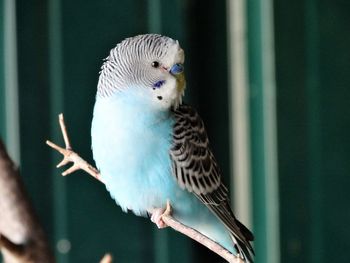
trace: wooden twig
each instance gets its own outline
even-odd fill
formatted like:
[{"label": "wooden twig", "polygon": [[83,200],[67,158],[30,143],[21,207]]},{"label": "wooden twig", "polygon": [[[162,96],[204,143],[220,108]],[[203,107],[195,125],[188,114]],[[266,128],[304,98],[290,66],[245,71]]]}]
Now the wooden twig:
[{"label": "wooden twig", "polygon": [[101,259],[100,263],[112,263],[113,259],[111,255],[109,254],[105,254],[103,258]]},{"label": "wooden twig", "polygon": [[162,216],[162,220],[169,226],[175,230],[187,236],[205,246],[209,249],[217,254],[226,260],[231,263],[237,263],[244,262],[240,258],[235,256],[216,242],[203,235],[199,232],[194,229],[187,226],[174,219],[171,215],[172,209],[169,201],[167,201],[166,209]]},{"label": "wooden twig", "polygon": [[[165,211],[162,216],[162,220],[170,227],[179,232],[202,244],[226,260],[231,263],[241,263],[243,262],[240,258],[235,256],[227,250],[217,243],[207,237],[203,235],[199,232],[181,223],[174,219],[171,215],[171,206],[169,202],[167,202],[167,206]],[[56,166],[59,167],[63,166],[72,161],[74,165],[61,174],[65,176],[69,174],[80,169],[84,170],[95,178],[103,183],[103,181],[98,170],[89,164],[84,160],[76,153],[72,149],[70,144],[68,135],[64,121],[62,112],[59,116],[59,122],[65,143],[65,149],[55,144],[50,141],[45,141],[48,145],[59,152],[63,155],[63,160]],[[108,254],[102,259],[101,263],[109,262],[111,261],[102,261],[105,260],[109,260]]]},{"label": "wooden twig", "polygon": [[34,210],[30,202],[17,168],[8,155],[4,146],[0,139],[0,250],[3,254],[4,262],[19,263],[25,263],[42,262],[53,263],[55,261],[42,227],[37,218]]},{"label": "wooden twig", "polygon": [[23,244],[16,244],[7,238],[7,237],[0,233],[0,249],[5,249],[9,252],[10,252],[12,256],[18,259],[18,258],[22,258],[25,254],[26,252],[26,246]]},{"label": "wooden twig", "polygon": [[98,180],[104,183],[102,179],[98,170],[83,159],[76,153],[72,150],[67,131],[62,112],[59,116],[59,122],[61,129],[62,134],[65,142],[65,149],[59,146],[48,140],[46,142],[49,146],[59,152],[63,155],[63,160],[55,167],[59,168],[71,162],[74,164],[62,173],[63,177],[78,170],[83,170]]}]

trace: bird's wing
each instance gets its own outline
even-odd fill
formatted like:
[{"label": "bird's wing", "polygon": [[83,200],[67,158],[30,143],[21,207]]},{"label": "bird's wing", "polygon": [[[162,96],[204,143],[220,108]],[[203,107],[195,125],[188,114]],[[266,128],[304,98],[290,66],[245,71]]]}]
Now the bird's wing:
[{"label": "bird's wing", "polygon": [[209,147],[209,143],[206,131],[203,122],[197,112],[191,107],[187,105],[181,105],[174,111],[175,121],[173,132],[173,144],[170,153],[172,160],[173,174],[181,188],[186,189],[191,192],[205,204],[222,222],[227,228],[238,243],[244,246],[239,248],[240,251],[254,253],[249,242],[254,239],[253,234],[235,218],[229,204],[228,191],[221,179],[220,171],[214,156]]}]

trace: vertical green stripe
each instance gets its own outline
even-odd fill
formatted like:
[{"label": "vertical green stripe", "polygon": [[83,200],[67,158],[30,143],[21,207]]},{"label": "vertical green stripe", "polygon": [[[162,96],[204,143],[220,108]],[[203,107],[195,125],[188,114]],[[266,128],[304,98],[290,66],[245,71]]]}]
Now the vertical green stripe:
[{"label": "vertical green stripe", "polygon": [[262,47],[263,73],[264,93],[263,97],[264,103],[264,129],[265,151],[266,170],[265,171],[266,182],[265,189],[266,194],[267,230],[268,243],[267,252],[268,253],[267,262],[272,263],[280,262],[280,251],[279,228],[279,208],[278,177],[277,144],[276,103],[275,68],[274,43],[273,9],[273,0],[268,1],[262,1],[261,13],[263,29],[262,30]]},{"label": "vertical green stripe", "polygon": [[309,241],[310,247],[310,254],[311,262],[317,263],[323,261],[325,251],[323,248],[323,236],[322,217],[322,202],[320,199],[320,193],[322,193],[321,150],[321,143],[322,143],[320,131],[320,96],[319,98],[320,91],[318,90],[320,86],[319,81],[319,37],[317,9],[317,1],[313,0],[307,0],[305,8],[306,25],[308,25],[306,32],[306,64],[307,71],[306,76],[307,97],[308,105],[308,128],[309,168],[308,168],[310,191],[310,205],[309,203],[311,217]]},{"label": "vertical green stripe", "polygon": [[254,1],[250,0],[248,3],[248,23],[250,91],[251,135],[252,175],[253,179],[254,229],[256,239],[255,243],[256,253],[256,262],[262,262],[275,263],[279,262],[279,229],[278,206],[278,192],[276,136],[276,114],[274,58],[273,31],[273,22],[272,1]]},{"label": "vertical green stripe", "polygon": [[16,28],[16,1],[12,0],[5,0],[4,3],[4,71],[4,97],[5,117],[6,141],[9,154],[18,165],[20,161],[20,150],[19,127],[18,85],[17,62],[17,51]]},{"label": "vertical green stripe", "polygon": [[[58,124],[57,117],[60,112],[63,112],[63,76],[62,51],[61,4],[61,0],[49,0],[49,4],[48,8],[49,12],[49,57],[50,75],[49,79],[50,83],[50,100],[51,138],[57,142],[62,141],[62,138]],[[53,168],[52,173],[53,186],[54,188],[53,198],[54,228],[54,239],[56,247],[55,254],[58,263],[65,263],[69,262],[67,253],[60,251],[56,246],[63,240],[68,240],[67,204],[66,195],[66,187],[64,178],[59,175],[57,169]],[[52,167],[58,162],[60,158],[56,152],[51,151],[53,164]]]},{"label": "vertical green stripe", "polygon": [[5,55],[4,46],[4,0],[0,0],[0,52],[0,138],[4,140],[6,139],[5,128],[5,97],[4,91],[5,87],[4,82],[4,62],[5,64],[4,53]]},{"label": "vertical green stripe", "polygon": [[148,29],[150,33],[158,33],[160,34],[162,30],[161,17],[161,1],[159,0],[148,0]]},{"label": "vertical green stripe", "polygon": [[154,232],[154,250],[155,248],[154,254],[154,258],[155,258],[154,262],[156,263],[160,263],[165,262],[163,263],[169,262],[170,255],[169,254],[169,246],[168,235],[168,231],[157,229],[155,229]]}]

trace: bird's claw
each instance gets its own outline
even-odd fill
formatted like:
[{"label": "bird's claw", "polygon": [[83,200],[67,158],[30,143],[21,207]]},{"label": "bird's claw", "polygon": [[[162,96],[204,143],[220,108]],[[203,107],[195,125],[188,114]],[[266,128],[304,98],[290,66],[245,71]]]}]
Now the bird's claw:
[{"label": "bird's claw", "polygon": [[151,214],[151,221],[156,224],[159,229],[164,228],[169,226],[164,222],[163,217],[164,216],[169,216],[172,212],[172,208],[170,204],[169,200],[167,200],[166,208],[156,208],[152,209]]},{"label": "bird's claw", "polygon": [[156,224],[159,229],[167,227],[167,226],[163,220],[162,219],[163,213],[164,215],[165,209],[163,208],[156,208],[152,210],[151,221]]}]

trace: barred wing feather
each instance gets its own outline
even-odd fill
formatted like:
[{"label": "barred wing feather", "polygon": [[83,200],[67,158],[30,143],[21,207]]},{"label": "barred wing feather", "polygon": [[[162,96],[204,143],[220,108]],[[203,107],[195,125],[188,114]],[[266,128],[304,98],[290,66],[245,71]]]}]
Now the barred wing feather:
[{"label": "barred wing feather", "polygon": [[241,223],[235,218],[229,204],[228,191],[221,179],[220,171],[214,156],[210,149],[207,134],[203,122],[197,112],[191,107],[187,105],[181,105],[174,111],[175,121],[173,132],[173,145],[170,154],[172,159],[173,173],[180,187],[191,192],[205,204],[222,222],[230,232],[237,249],[241,255],[252,261],[251,256],[254,252],[249,242],[254,239],[253,234]]}]

